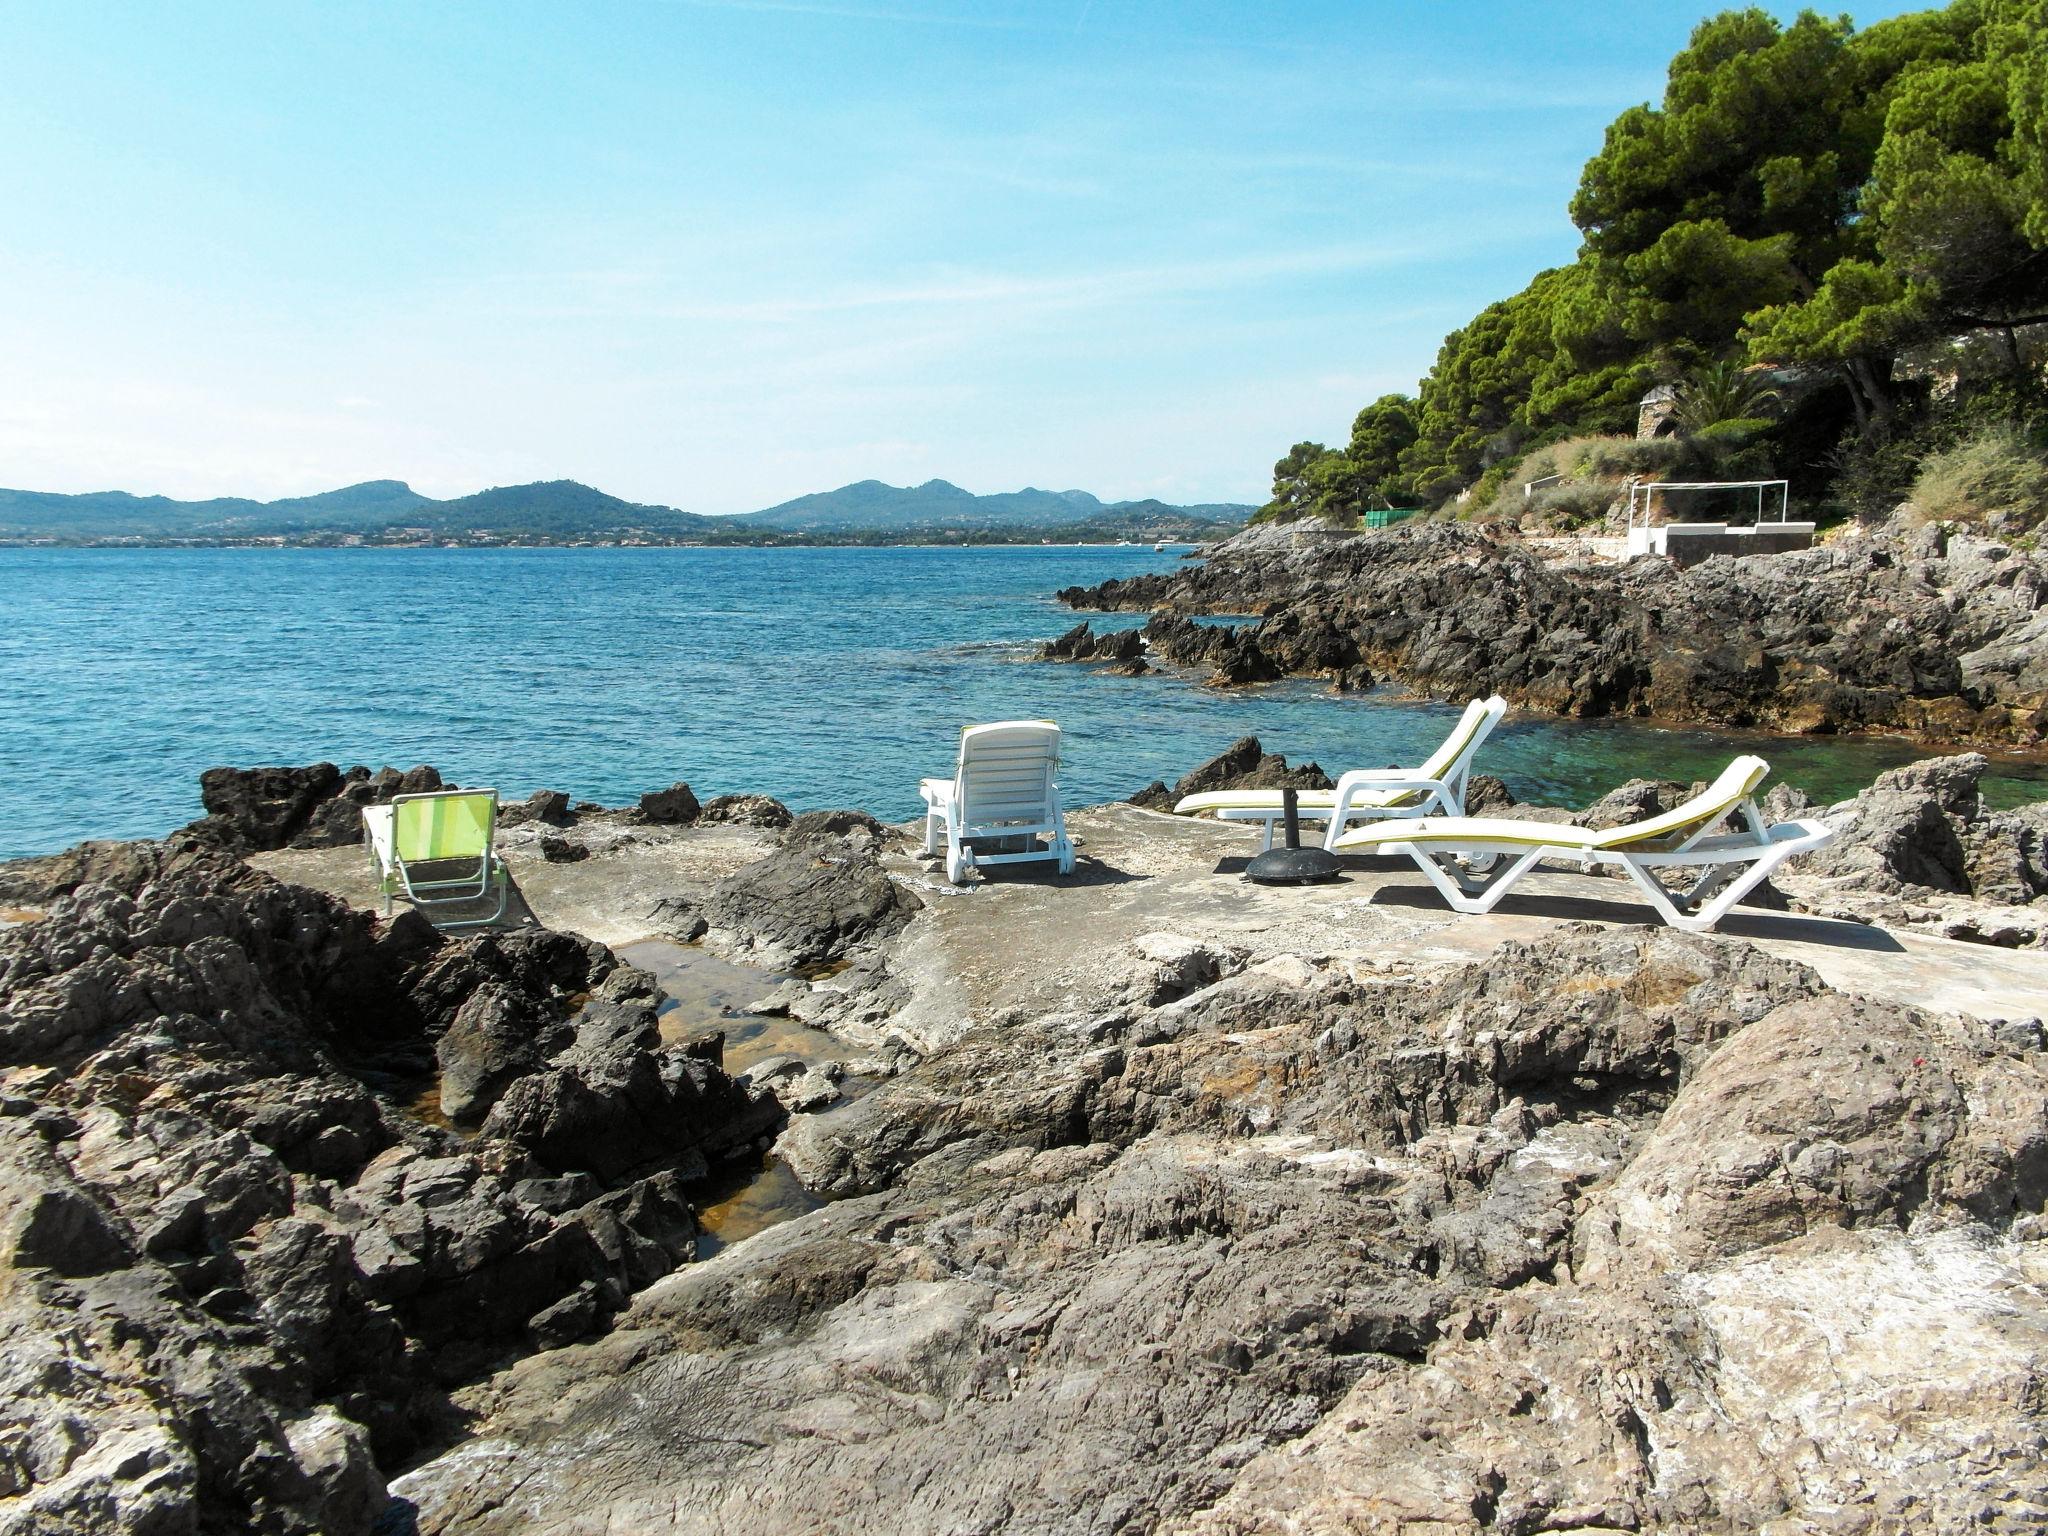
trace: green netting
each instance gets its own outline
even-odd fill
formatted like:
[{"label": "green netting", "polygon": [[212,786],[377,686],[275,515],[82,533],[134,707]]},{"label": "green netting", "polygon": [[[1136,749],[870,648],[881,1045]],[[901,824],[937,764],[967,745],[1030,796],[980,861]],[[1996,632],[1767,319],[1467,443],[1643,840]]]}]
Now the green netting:
[{"label": "green netting", "polygon": [[405,863],[480,858],[488,848],[494,808],[494,797],[487,793],[432,796],[397,802],[394,807],[394,839],[397,858]]}]

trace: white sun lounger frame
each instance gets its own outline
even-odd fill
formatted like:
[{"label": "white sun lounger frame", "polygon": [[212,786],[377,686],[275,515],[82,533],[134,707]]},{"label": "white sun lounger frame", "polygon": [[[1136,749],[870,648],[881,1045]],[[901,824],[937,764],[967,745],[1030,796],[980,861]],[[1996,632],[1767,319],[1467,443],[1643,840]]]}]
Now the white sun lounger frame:
[{"label": "white sun lounger frame", "polygon": [[938,855],[943,841],[948,882],[958,885],[977,867],[1053,860],[1061,875],[1072,873],[1076,859],[1065,825],[1056,779],[1062,739],[1060,727],[1048,721],[1003,721],[963,729],[954,778],[922,780],[919,791],[926,805],[924,853]]},{"label": "white sun lounger frame", "polygon": [[[1396,818],[1418,818],[1431,815],[1461,816],[1475,754],[1507,710],[1505,700],[1497,695],[1471,701],[1442,745],[1417,769],[1352,770],[1344,774],[1331,791],[1297,790],[1297,820],[1327,822],[1323,845],[1331,846],[1353,824]],[[1276,828],[1284,819],[1283,792],[1278,790],[1214,791],[1185,798],[1174,807],[1177,814],[1213,813],[1218,820],[1263,823],[1261,851],[1271,848]],[[1432,763],[1450,748],[1448,761],[1432,769]]]},{"label": "white sun lounger frame", "polygon": [[[1468,818],[1425,819],[1411,827],[1378,826],[1348,834],[1338,845],[1343,852],[1407,854],[1457,912],[1479,915],[1493,910],[1524,876],[1545,860],[1619,870],[1638,888],[1665,923],[1688,932],[1707,932],[1788,858],[1830,843],[1837,831],[1813,819],[1767,824],[1752,795],[1769,771],[1762,758],[1737,758],[1712,787],[1679,808],[1637,824],[1595,833],[1586,828]],[[1655,876],[1659,870],[1698,870],[1698,878],[1683,891],[1673,891]],[[1740,817],[1742,832],[1713,832],[1732,815]],[[1490,864],[1483,872],[1460,863],[1467,860]]]}]

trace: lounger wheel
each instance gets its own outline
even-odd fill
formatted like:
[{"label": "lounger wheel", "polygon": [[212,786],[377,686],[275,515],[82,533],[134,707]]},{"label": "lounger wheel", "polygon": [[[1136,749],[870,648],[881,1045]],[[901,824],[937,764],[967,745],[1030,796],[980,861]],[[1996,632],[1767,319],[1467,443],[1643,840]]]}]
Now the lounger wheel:
[{"label": "lounger wheel", "polygon": [[1457,861],[1464,872],[1469,875],[1483,877],[1490,874],[1500,862],[1501,855],[1492,852],[1458,855]]}]

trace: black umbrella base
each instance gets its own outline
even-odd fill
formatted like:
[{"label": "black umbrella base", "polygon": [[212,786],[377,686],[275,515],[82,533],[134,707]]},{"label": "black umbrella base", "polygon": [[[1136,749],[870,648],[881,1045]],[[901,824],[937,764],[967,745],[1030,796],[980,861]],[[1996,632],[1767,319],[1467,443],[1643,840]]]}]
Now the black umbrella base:
[{"label": "black umbrella base", "polygon": [[1338,856],[1324,849],[1313,847],[1281,847],[1267,850],[1252,858],[1244,869],[1244,878],[1258,883],[1275,884],[1306,884],[1333,881],[1341,876],[1342,866]]}]

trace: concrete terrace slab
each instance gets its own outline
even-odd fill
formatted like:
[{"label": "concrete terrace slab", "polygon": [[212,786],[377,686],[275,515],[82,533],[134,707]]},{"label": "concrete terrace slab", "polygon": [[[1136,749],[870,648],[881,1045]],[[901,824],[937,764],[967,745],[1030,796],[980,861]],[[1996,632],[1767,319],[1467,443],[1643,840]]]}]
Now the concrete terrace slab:
[{"label": "concrete terrace slab", "polygon": [[[1390,971],[1418,971],[1480,959],[1508,940],[1538,942],[1569,921],[1614,926],[1656,923],[1654,914],[1619,879],[1539,870],[1492,915],[1452,913],[1406,858],[1347,858],[1344,880],[1325,886],[1268,888],[1239,878],[1257,840],[1245,831],[1120,805],[1093,808],[1071,819],[1082,841],[1080,865],[1072,879],[1009,871],[963,895],[932,894],[933,910],[909,931],[939,948],[979,1013],[1019,1006],[1074,1007],[1061,996],[1124,959],[1131,939],[1160,929],[1247,950],[1253,963],[1283,953],[1337,957]],[[1933,1009],[1992,1017],[2038,1015],[2048,994],[2048,952],[2009,950],[1811,916],[1738,908],[1717,933],[1810,966],[1832,986]],[[912,875],[921,894],[946,891],[943,878]]]},{"label": "concrete terrace slab", "polygon": [[[497,843],[517,891],[508,908],[508,920],[575,932],[614,947],[657,934],[649,916],[663,897],[704,893],[720,879],[767,853],[774,845],[773,834],[740,824],[684,827],[636,825],[614,817],[592,817],[565,831],[533,824],[501,830]],[[282,879],[320,889],[362,908],[375,910],[379,903],[374,872],[362,847],[315,849],[251,854],[247,862]],[[576,862],[550,863],[540,853],[540,838],[556,834],[589,850],[589,856]]]},{"label": "concrete terrace slab", "polygon": [[[1079,843],[1079,867],[1064,879],[1047,866],[1006,866],[963,889],[949,886],[935,862],[918,858],[912,834],[885,857],[885,866],[926,904],[893,948],[891,965],[914,993],[891,1027],[925,1050],[940,1046],[971,1027],[1010,1016],[1091,1011],[1115,1002],[1134,975],[1134,939],[1162,931],[1242,951],[1252,965],[1282,955],[1303,955],[1397,976],[1475,961],[1509,940],[1540,942],[1568,922],[1613,926],[1652,923],[1655,916],[1617,879],[1539,870],[1492,915],[1463,917],[1448,910],[1405,858],[1348,858],[1342,881],[1317,887],[1262,887],[1239,878],[1257,839],[1245,829],[1183,819],[1118,803],[1076,811],[1069,820]],[[578,863],[548,863],[538,855],[539,828],[511,828],[501,840],[531,920],[619,945],[650,935],[654,905],[668,895],[700,899],[716,881],[772,848],[774,834],[747,827],[668,828],[590,817],[565,836],[593,850]],[[2015,951],[1816,917],[1740,908],[1723,923],[1718,935],[1811,966],[1833,987],[1927,1008],[1993,1018],[2039,1015],[2048,996],[2048,951]],[[367,863],[359,848],[262,854],[251,863],[367,907],[376,899]]]}]

